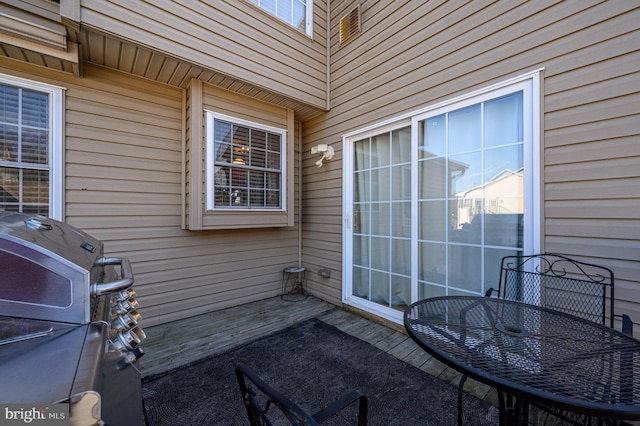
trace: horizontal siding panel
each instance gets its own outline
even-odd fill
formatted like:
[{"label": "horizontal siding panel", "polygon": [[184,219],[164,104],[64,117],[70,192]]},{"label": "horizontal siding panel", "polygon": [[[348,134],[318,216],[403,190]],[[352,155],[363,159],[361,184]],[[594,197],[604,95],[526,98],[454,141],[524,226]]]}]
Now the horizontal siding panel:
[{"label": "horizontal siding panel", "polygon": [[557,201],[547,201],[545,204],[545,214],[547,218],[594,218],[607,219],[611,221],[618,219],[640,219],[640,199],[610,199],[605,202],[601,200]]},{"label": "horizontal siding panel", "polygon": [[[272,90],[320,107],[325,105],[325,79],[324,54],[322,46],[295,30],[282,31],[272,25],[272,20],[258,19],[262,15],[249,4],[242,2],[219,2],[209,5],[202,3],[181,4],[172,2],[137,3],[133,9],[130,4],[123,1],[88,1],[82,3],[82,20],[85,25],[106,31],[139,44],[183,58],[189,61],[262,87],[267,83]],[[94,52],[100,57],[104,52]],[[121,19],[132,16],[137,19]]]},{"label": "horizontal siding panel", "polygon": [[[636,198],[640,199],[640,176],[635,178],[617,179],[588,180],[576,182],[547,183],[545,186],[545,199],[549,201],[562,200],[599,199],[605,200],[613,198],[619,199],[630,198]],[[637,163],[640,164],[640,156]]]},{"label": "horizontal siding panel", "polygon": [[598,180],[631,177],[637,176],[638,167],[640,156],[632,157],[588,162],[551,165],[545,167],[545,180],[550,183],[555,182],[577,181],[584,180]]},{"label": "horizontal siding panel", "polygon": [[[115,177],[119,178],[126,174],[128,180],[147,182],[154,182],[177,183],[176,179],[179,179],[179,173],[175,172],[163,172],[161,168],[157,168],[155,172],[151,173],[147,170],[143,170],[129,169],[121,167],[111,166],[100,167],[96,164],[89,165],[81,162],[83,157],[80,153],[76,156],[80,162],[76,164],[68,164],[67,169],[67,176],[82,178],[82,177],[102,179],[110,179]],[[109,162],[106,164],[113,164],[113,162]]]},{"label": "horizontal siding panel", "polygon": [[[139,172],[152,172],[157,171],[158,175],[167,174],[181,174],[181,165],[175,162],[150,159],[141,162],[139,158],[131,157],[118,156],[114,154],[85,153],[72,151],[67,154],[66,158],[70,168],[75,164],[98,166],[96,169],[102,168],[109,168],[113,171],[120,169],[124,170],[135,169]],[[118,161],[113,161],[115,156]],[[153,178],[153,176],[148,177]]]},{"label": "horizontal siding panel", "polygon": [[[220,264],[230,262],[243,262],[247,259],[251,259],[251,267],[256,267],[253,263],[258,259],[295,254],[297,249],[293,243],[297,242],[294,237],[289,240],[289,245],[281,247],[273,247],[273,241],[253,241],[249,239],[232,243],[205,244],[205,241],[197,241],[201,244],[195,244],[190,240],[194,238],[184,238],[180,241],[168,238],[148,238],[144,240],[138,240],[136,247],[130,243],[117,245],[118,252],[135,254],[137,262],[151,262],[147,264],[155,270],[171,269],[175,267],[179,269],[186,269],[191,266],[209,266],[210,259],[215,257],[216,263]],[[172,247],[171,243],[175,243]]]},{"label": "horizontal siding panel", "polygon": [[545,221],[545,234],[549,236],[572,237],[581,237],[607,239],[628,239],[635,240],[640,239],[640,220],[626,219],[617,220],[613,225],[608,218],[604,219],[576,218],[550,218]]},{"label": "horizontal siding panel", "polygon": [[204,108],[220,113],[252,121],[258,121],[269,126],[281,128],[287,128],[288,124],[288,114],[286,109],[275,105],[257,101],[253,99],[220,89],[210,85],[205,84],[203,90],[203,98]]},{"label": "horizontal siding panel", "polygon": [[[613,85],[614,95],[623,89],[620,83],[630,80],[631,87],[637,87],[637,80],[632,77],[636,71],[637,73],[640,51],[629,52],[629,43],[634,43],[638,36],[636,31],[612,39],[604,40],[598,44],[599,48],[589,55],[575,55],[569,63],[563,64],[564,72],[559,62],[557,73],[545,79],[546,98],[548,103],[547,110],[551,106],[559,108],[570,107],[572,101],[578,104],[582,103],[587,95],[595,94],[587,97],[598,99],[605,95],[611,97],[609,84]],[[604,92],[597,90],[607,88]],[[623,90],[622,94],[630,93]],[[576,87],[581,89],[575,92]]]},{"label": "horizontal siding panel", "polygon": [[576,238],[559,237],[552,236],[545,238],[545,243],[546,251],[550,252],[570,254],[573,253],[579,253],[583,256],[590,256],[594,258],[600,257],[599,261],[593,263],[606,264],[611,258],[621,260],[632,261],[636,262],[640,257],[640,246],[636,240],[627,240]]},{"label": "horizontal siding panel", "polygon": [[130,216],[136,216],[171,215],[175,215],[179,216],[181,213],[181,209],[179,205],[170,205],[157,203],[155,204],[121,205],[105,202],[98,206],[94,205],[78,204],[68,204],[66,208],[66,213],[68,217],[79,216],[117,216],[123,218]]},{"label": "horizontal siding panel", "polygon": [[68,191],[88,191],[110,191],[117,187],[120,191],[124,188],[133,193],[180,194],[182,186],[179,182],[135,181],[120,179],[94,179],[87,177],[68,177],[66,180],[66,187]]},{"label": "horizontal siding panel", "polygon": [[[193,269],[185,269],[167,270],[160,273],[144,273],[136,269],[135,273],[143,282],[139,285],[144,288],[142,292],[146,297],[162,302],[164,298],[169,297],[183,296],[186,292],[207,292],[211,294],[217,293],[223,298],[225,292],[242,286],[247,287],[266,281],[282,285],[282,271],[286,264],[286,257],[274,257],[268,260],[257,261],[254,268],[243,268],[241,264],[232,264],[218,266],[219,271],[213,281],[211,273],[195,274]],[[178,290],[173,284],[178,277],[182,283]],[[182,276],[181,272],[192,272],[187,276]],[[152,283],[148,288],[144,285],[144,281]]]},{"label": "horizontal siding panel", "polygon": [[636,124],[640,121],[640,116],[635,116],[627,116],[612,118],[606,121],[602,121],[587,123],[575,126],[549,130],[545,131],[545,147],[551,147],[586,142],[605,140],[612,140],[620,138],[634,137],[638,136]]},{"label": "horizontal siding panel", "polygon": [[[638,97],[637,93],[597,102],[593,102],[588,104],[546,114],[545,117],[545,125],[550,129],[554,129],[562,127],[569,127],[589,122],[605,122],[610,119],[627,116],[637,116],[640,112],[640,106],[638,102]],[[633,86],[628,89],[633,91]]]},{"label": "horizontal siding panel", "polygon": [[626,157],[640,156],[640,134],[635,136],[612,139],[607,139],[582,143],[567,143],[563,145],[549,146],[545,149],[546,156],[545,161],[545,165],[556,165],[569,163],[586,162],[591,162],[606,159],[616,159]]},{"label": "horizontal siding panel", "polygon": [[[78,133],[75,137],[67,137],[66,148],[71,151],[98,154],[107,156],[126,157],[140,159],[148,159],[152,158],[158,161],[166,161],[175,163],[181,160],[181,153],[176,150],[175,139],[165,139],[166,143],[172,149],[163,149],[151,146],[155,139],[151,137],[145,137],[150,144],[140,145],[142,141],[138,138],[132,142],[127,136],[123,137],[121,132],[114,137],[110,137],[108,141],[89,139],[91,132],[86,130]],[[176,136],[179,137],[179,132],[176,132]],[[83,132],[86,137],[81,137]]]},{"label": "horizontal siding panel", "polygon": [[[556,94],[547,94],[545,102],[545,110],[548,118],[550,113],[559,110],[572,109],[577,105],[593,104],[602,99],[603,93],[609,99],[614,99],[618,97],[624,97],[632,93],[640,93],[640,82],[636,75],[640,68],[640,53],[625,58],[625,63],[619,64],[613,69],[595,70],[590,67],[588,72],[572,72],[568,73],[574,80],[571,85],[564,86],[562,91]],[[586,85],[577,85],[576,79],[582,84],[580,77],[585,74],[591,75],[600,73],[600,81],[591,81]],[[615,78],[616,73],[628,73],[620,77]],[[552,123],[547,120],[546,125],[553,127]],[[612,61],[607,61],[608,65],[612,66]],[[544,87],[548,89],[547,80]],[[603,74],[606,70],[609,74]],[[567,91],[567,87],[572,88]],[[598,117],[596,121],[602,118]]]}]

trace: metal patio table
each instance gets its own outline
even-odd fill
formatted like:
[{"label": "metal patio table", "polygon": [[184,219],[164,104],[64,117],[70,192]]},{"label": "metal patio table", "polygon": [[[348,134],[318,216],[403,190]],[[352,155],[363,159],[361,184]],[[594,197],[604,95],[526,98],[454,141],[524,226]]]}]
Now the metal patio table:
[{"label": "metal patio table", "polygon": [[410,305],[404,312],[404,324],[410,336],[426,351],[442,362],[468,376],[496,388],[514,399],[513,409],[507,410],[501,402],[501,422],[527,423],[529,403],[537,403],[609,419],[640,420],[640,341],[608,327],[564,313],[541,307],[503,299],[467,296],[448,296],[425,299]]}]

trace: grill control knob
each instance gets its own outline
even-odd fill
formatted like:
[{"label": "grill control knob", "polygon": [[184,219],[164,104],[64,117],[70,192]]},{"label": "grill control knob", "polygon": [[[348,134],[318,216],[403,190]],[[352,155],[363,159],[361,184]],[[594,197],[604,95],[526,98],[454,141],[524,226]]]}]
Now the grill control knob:
[{"label": "grill control knob", "polygon": [[130,351],[134,350],[138,346],[140,342],[146,338],[146,334],[144,332],[140,327],[136,326],[130,330],[122,331],[117,334],[118,341],[123,348]]},{"label": "grill control knob", "polygon": [[135,298],[136,294],[136,292],[131,288],[129,288],[116,293],[112,294],[112,299],[114,302],[119,301],[123,301],[131,298]]},{"label": "grill control knob", "polygon": [[142,318],[140,314],[135,310],[131,310],[131,311],[121,314],[113,316],[111,324],[113,329],[114,328],[119,330],[124,329],[129,329],[137,325]]},{"label": "grill control knob", "polygon": [[128,299],[117,302],[113,304],[112,309],[115,314],[123,314],[136,309],[139,305],[135,298],[128,298]]}]

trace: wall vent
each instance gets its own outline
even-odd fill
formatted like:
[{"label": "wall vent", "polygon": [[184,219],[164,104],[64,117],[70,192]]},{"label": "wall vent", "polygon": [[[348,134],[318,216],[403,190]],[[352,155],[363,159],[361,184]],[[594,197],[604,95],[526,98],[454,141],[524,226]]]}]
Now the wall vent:
[{"label": "wall vent", "polygon": [[340,19],[340,45],[345,43],[356,35],[361,32],[360,11],[360,5],[358,5],[350,11]]}]

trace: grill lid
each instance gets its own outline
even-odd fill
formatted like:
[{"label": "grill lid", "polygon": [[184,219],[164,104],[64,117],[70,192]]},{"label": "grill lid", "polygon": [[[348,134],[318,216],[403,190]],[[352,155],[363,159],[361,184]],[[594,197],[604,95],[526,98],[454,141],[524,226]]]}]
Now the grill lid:
[{"label": "grill lid", "polygon": [[102,243],[98,240],[78,229],[55,220],[40,216],[36,216],[10,212],[0,212],[0,236],[41,251],[45,251],[61,258],[67,262],[78,266],[87,271],[91,270],[97,257],[101,255]]}]

